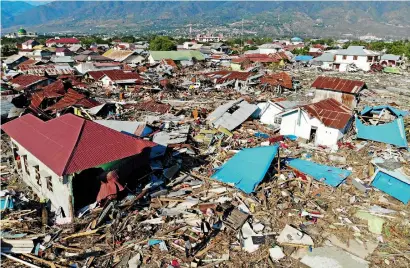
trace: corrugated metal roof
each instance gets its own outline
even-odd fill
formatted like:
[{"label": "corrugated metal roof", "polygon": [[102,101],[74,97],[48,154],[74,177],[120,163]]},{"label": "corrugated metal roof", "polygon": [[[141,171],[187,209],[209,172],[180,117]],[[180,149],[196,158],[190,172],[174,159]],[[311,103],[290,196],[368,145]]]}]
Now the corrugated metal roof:
[{"label": "corrugated metal roof", "polygon": [[67,93],[65,94],[63,98],[58,101],[57,103],[52,106],[48,107],[45,111],[51,111],[55,112],[61,110],[62,110],[71,106],[75,106],[87,108],[91,108],[100,105],[100,103],[94,100],[88,98],[84,95],[72,89],[68,89]]},{"label": "corrugated metal roof", "polygon": [[14,78],[10,81],[14,88],[15,86],[16,90],[23,90],[23,89],[32,85],[48,79],[45,77],[38,76],[32,75],[20,75]]},{"label": "corrugated metal roof", "polygon": [[46,40],[46,44],[50,44],[54,43],[59,44],[79,44],[80,42],[81,41],[76,38],[63,38],[55,39],[54,38]]},{"label": "corrugated metal roof", "polygon": [[300,107],[304,110],[311,116],[316,118],[322,122],[325,126],[337,129],[343,129],[347,125],[349,121],[352,117],[352,113],[350,109],[346,106],[332,98],[330,98],[317,102]]},{"label": "corrugated metal roof", "polygon": [[[251,116],[258,108],[255,104],[250,104],[242,99],[237,99],[239,100],[234,100],[220,106],[207,117],[207,120],[215,127],[221,126],[231,131],[237,127]],[[229,112],[229,110],[237,105],[235,112]]]},{"label": "corrugated metal roof", "polygon": [[292,89],[293,87],[292,79],[290,75],[285,72],[279,72],[281,73],[276,73],[268,75],[263,76],[261,79],[261,83],[264,84],[269,84],[273,86],[275,86],[279,85],[283,87],[288,89]]},{"label": "corrugated metal roof", "polygon": [[60,176],[77,172],[100,165],[141,153],[145,149],[157,145],[151,142],[138,139],[111,129],[94,122],[69,114],[45,122],[30,114],[23,116],[1,126],[3,130],[48,167]]},{"label": "corrugated metal roof", "polygon": [[367,88],[365,82],[356,80],[351,80],[343,79],[335,77],[329,77],[319,76],[313,83],[311,87],[313,88],[320,89],[337,91],[354,94],[359,93],[362,89]]}]

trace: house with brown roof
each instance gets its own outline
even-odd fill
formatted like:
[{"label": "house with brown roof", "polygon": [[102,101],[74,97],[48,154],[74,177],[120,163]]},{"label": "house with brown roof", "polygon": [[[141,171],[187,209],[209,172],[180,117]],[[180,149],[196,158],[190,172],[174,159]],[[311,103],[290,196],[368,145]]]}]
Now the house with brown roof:
[{"label": "house with brown roof", "polygon": [[314,143],[316,146],[321,145],[331,147],[337,146],[337,142],[341,139],[348,130],[351,125],[353,116],[352,112],[350,108],[334,99],[330,98],[321,101],[301,106],[295,109],[289,110],[285,112],[281,115],[282,119],[281,121],[280,132],[281,135],[294,135]]},{"label": "house with brown roof", "polygon": [[127,135],[99,124],[71,114],[64,115],[45,122],[31,114],[27,114],[5,124],[1,128],[10,136],[12,147],[18,156],[15,160],[24,181],[40,198],[44,198],[50,201],[51,210],[56,214],[57,222],[71,222],[79,209],[92,203],[114,198],[123,189],[125,184],[132,189],[136,187],[135,177],[142,177],[145,173],[143,167],[148,165],[151,148],[157,144]]},{"label": "house with brown roof", "polygon": [[43,76],[31,75],[27,75],[23,74],[16,77],[11,80],[10,81],[10,85],[11,84],[14,90],[21,91],[29,91],[33,90],[38,87],[47,85],[50,83],[50,79],[47,78]]},{"label": "house with brown roof", "polygon": [[360,94],[362,90],[367,88],[366,83],[362,81],[354,80],[343,79],[335,77],[330,77],[320,76],[312,83],[311,88],[315,89],[315,96],[313,101],[315,102],[326,99],[332,98],[342,103],[352,109],[354,109],[357,105],[360,100]]}]

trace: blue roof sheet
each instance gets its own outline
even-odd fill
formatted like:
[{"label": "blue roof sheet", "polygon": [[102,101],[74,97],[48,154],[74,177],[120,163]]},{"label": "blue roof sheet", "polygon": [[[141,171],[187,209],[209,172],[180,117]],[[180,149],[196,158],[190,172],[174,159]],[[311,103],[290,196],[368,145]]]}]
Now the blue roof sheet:
[{"label": "blue roof sheet", "polygon": [[373,111],[377,112],[383,109],[388,109],[397,116],[397,119],[387,123],[376,125],[366,125],[362,123],[360,119],[356,117],[355,121],[356,125],[357,134],[357,138],[375,141],[394,145],[398,147],[408,147],[405,130],[403,116],[407,115],[408,111],[399,110],[390,106],[376,106],[374,107],[365,107],[361,114],[361,115],[365,115]]},{"label": "blue roof sheet", "polygon": [[295,61],[309,61],[313,59],[313,56],[303,55],[299,55],[295,57]]},{"label": "blue roof sheet", "polygon": [[239,189],[248,194],[253,192],[257,186],[264,178],[270,166],[278,151],[278,147],[277,145],[271,146],[251,148],[244,149],[236,154],[215,172],[211,177],[212,178],[225,183],[232,183]]},{"label": "blue roof sheet", "polygon": [[351,171],[329,166],[318,164],[317,163],[300,159],[287,159],[287,165],[309,176],[314,178],[315,180],[322,181],[327,184],[331,186],[336,187],[346,179],[351,173]]}]

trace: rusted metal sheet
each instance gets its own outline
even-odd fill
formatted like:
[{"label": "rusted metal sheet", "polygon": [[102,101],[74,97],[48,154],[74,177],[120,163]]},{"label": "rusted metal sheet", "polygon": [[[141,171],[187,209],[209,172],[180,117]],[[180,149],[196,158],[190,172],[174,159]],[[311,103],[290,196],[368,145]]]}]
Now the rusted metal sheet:
[{"label": "rusted metal sheet", "polygon": [[361,90],[367,87],[364,81],[342,79],[334,77],[329,77],[319,76],[313,83],[311,87],[317,89],[332,90],[346,93],[355,94],[359,93]]}]

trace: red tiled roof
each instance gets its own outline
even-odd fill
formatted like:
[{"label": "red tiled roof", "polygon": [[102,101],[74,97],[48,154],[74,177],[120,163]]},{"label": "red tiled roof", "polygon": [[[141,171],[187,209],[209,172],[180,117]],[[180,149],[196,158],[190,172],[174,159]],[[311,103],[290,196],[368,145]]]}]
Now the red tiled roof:
[{"label": "red tiled roof", "polygon": [[281,86],[285,88],[292,89],[293,87],[292,79],[290,75],[285,72],[280,72],[282,73],[277,73],[269,75],[266,75],[261,78],[261,84],[269,84],[273,86],[281,85]]},{"label": "red tiled roof", "polygon": [[330,98],[321,101],[303,106],[301,108],[306,111],[309,115],[318,119],[322,122],[325,126],[337,129],[343,129],[347,124],[352,117],[352,113],[350,109],[346,106],[332,98]]},{"label": "red tiled roof", "polygon": [[333,77],[329,77],[319,76],[313,83],[311,87],[318,89],[324,89],[342,92],[355,94],[366,87],[366,86],[365,82],[356,80],[350,80]]},{"label": "red tiled roof", "polygon": [[88,98],[84,95],[72,89],[68,89],[67,93],[64,95],[65,96],[52,106],[48,107],[45,111],[51,111],[55,112],[61,110],[62,110],[71,106],[75,106],[87,108],[91,108],[100,105],[100,103],[94,100]]},{"label": "red tiled roof", "polygon": [[48,39],[46,42],[46,44],[50,43],[63,44],[79,44],[80,42],[81,41],[76,38],[61,38],[57,39],[51,38],[53,39]]},{"label": "red tiled roof", "polygon": [[16,90],[21,90],[34,84],[35,84],[48,79],[45,77],[38,76],[32,75],[20,75],[11,80],[10,83],[17,86]]},{"label": "red tiled roof", "polygon": [[45,122],[30,114],[28,114],[2,125],[2,129],[11,137],[59,176],[70,174],[100,165],[141,153],[145,149],[150,148],[156,145],[155,143],[132,137],[106,127],[97,123],[69,114]]},{"label": "red tiled roof", "polygon": [[147,101],[145,102],[141,102],[134,105],[135,108],[139,110],[149,111],[153,112],[162,113],[162,114],[166,113],[171,109],[171,105],[167,104],[158,103],[154,101]]}]

